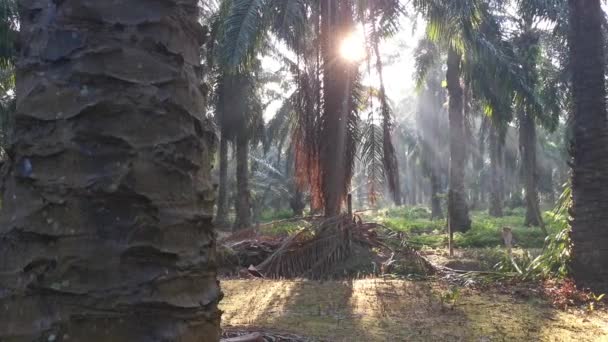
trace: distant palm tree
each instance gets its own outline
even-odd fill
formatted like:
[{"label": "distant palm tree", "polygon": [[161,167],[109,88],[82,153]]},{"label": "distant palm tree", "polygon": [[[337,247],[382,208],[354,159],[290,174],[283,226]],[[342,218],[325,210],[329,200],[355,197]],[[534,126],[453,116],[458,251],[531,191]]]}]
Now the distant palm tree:
[{"label": "distant palm tree", "polygon": [[21,49],[17,66],[17,101],[10,164],[7,171],[0,225],[0,341],[199,341],[218,341],[220,333],[218,304],[221,294],[216,277],[215,235],[211,224],[213,199],[210,171],[214,137],[212,127],[203,115],[204,100],[200,75],[200,49],[205,34],[199,24],[197,0],[133,1],[19,1],[21,14],[20,29]]},{"label": "distant palm tree", "polygon": [[[234,223],[234,230],[245,229],[251,227],[251,198],[249,182],[249,152],[251,143],[257,143],[263,135],[263,113],[259,91],[259,83],[255,72],[239,73],[231,74],[224,71],[220,73],[216,88],[217,95],[216,115],[220,125],[222,139],[234,142],[237,166],[236,168],[237,192],[235,199],[236,219]],[[224,182],[224,187],[223,191],[226,191]],[[221,165],[220,168],[227,167]]]},{"label": "distant palm tree", "polygon": [[[414,0],[413,5],[427,20],[427,38],[439,44],[447,53],[447,63],[446,80],[449,98],[450,144],[450,186],[448,196],[448,221],[451,231],[467,231],[471,225],[468,209],[467,196],[464,187],[467,139],[465,139],[465,110],[468,106],[469,95],[465,97],[464,84],[474,97],[482,102],[488,111],[492,113],[492,120],[495,125],[504,126],[511,120],[510,107],[514,91],[518,91],[520,96],[535,102],[536,97],[521,75],[511,45],[502,37],[501,21],[492,13],[499,12],[504,3],[478,0],[453,1],[449,0]],[[421,75],[427,69],[423,64]]]}]

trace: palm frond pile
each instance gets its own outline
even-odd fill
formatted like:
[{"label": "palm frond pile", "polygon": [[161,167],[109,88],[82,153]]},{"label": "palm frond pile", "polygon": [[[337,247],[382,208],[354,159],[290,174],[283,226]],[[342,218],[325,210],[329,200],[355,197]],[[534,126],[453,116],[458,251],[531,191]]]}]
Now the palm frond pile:
[{"label": "palm frond pile", "polygon": [[253,245],[262,246],[265,254],[273,245],[276,249],[261,263],[248,265],[241,263],[241,267],[249,267],[250,274],[271,278],[292,278],[325,279],[348,278],[383,275],[394,273],[401,275],[415,274],[420,275],[429,275],[435,273],[435,267],[403,240],[397,247],[386,243],[388,229],[376,223],[365,223],[357,216],[341,215],[318,221],[292,235],[280,238],[280,244],[276,239],[269,242],[268,238],[261,236],[231,242],[230,246],[237,255]]}]

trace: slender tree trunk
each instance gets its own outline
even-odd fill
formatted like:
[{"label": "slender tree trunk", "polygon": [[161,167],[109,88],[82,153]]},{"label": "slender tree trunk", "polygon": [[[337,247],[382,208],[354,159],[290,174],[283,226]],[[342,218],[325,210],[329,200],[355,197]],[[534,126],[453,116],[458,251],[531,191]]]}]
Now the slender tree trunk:
[{"label": "slender tree trunk", "polygon": [[435,170],[432,170],[430,175],[431,195],[431,219],[443,219],[443,214],[441,206],[441,200],[440,196],[441,188],[441,184],[440,179]]},{"label": "slender tree trunk", "polygon": [[533,117],[524,111],[521,111],[520,116],[519,134],[522,165],[522,175],[524,180],[525,200],[526,207],[525,226],[543,226],[540,208],[537,182],[538,178],[538,169],[536,157],[536,126]]},{"label": "slender tree trunk", "polygon": [[549,190],[546,195],[546,202],[552,207],[554,207],[556,203],[556,199],[555,194],[556,192],[554,184],[554,171],[552,168],[551,170],[548,174],[549,179],[548,184],[549,182],[550,186]]},{"label": "slender tree trunk", "polygon": [[196,0],[135,1],[42,1],[21,1],[21,40],[23,48],[17,75],[16,135],[11,148],[14,157],[8,175],[0,226],[0,341],[198,341],[218,341],[220,332],[218,304],[221,294],[216,278],[215,236],[212,225],[214,188],[210,179],[214,134],[201,111],[205,104],[199,89],[200,48],[203,44],[203,32],[198,23]]},{"label": "slender tree trunk", "polygon": [[249,155],[249,140],[246,134],[239,134],[236,138],[236,150],[237,168],[236,172],[237,184],[237,194],[235,202],[236,218],[234,226],[234,230],[246,229],[251,227],[251,208],[249,182],[249,167],[248,163]]},{"label": "slender tree trunk", "polygon": [[477,176],[475,181],[476,185],[474,197],[474,203],[472,207],[478,209],[482,207],[485,200],[483,193],[484,193],[483,171],[484,167],[484,162],[486,147],[486,138],[488,131],[490,123],[489,118],[484,117],[482,121],[479,133],[479,138],[476,152],[473,157],[475,170]]},{"label": "slender tree trunk", "polygon": [[608,292],[608,128],[606,106],[604,38],[602,25],[604,18],[604,12],[601,7],[600,0],[569,0],[570,18],[570,65],[572,69],[572,86],[574,107],[573,124],[573,145],[571,150],[573,154],[572,187],[573,196],[572,217],[572,274],[579,285],[590,288],[597,293]]},{"label": "slender tree trunk", "polygon": [[460,71],[461,57],[455,50],[450,49],[448,54],[447,73],[447,85],[449,97],[450,150],[450,167],[449,182],[448,205],[448,220],[451,232],[458,231],[467,231],[471,225],[465,191],[464,187],[466,142],[464,135],[464,121],[463,90],[460,79]]},{"label": "slender tree trunk", "polygon": [[490,184],[491,188],[490,193],[490,199],[489,214],[494,217],[503,217],[503,207],[501,167],[501,157],[502,159],[500,144],[501,146],[500,138],[496,128],[492,125],[490,135],[490,169],[491,167]]},{"label": "slender tree trunk", "polygon": [[226,226],[228,223],[228,211],[227,190],[228,168],[228,140],[225,136],[225,134],[222,134],[221,137],[219,155],[219,179],[218,194],[217,211],[215,221],[216,226]]},{"label": "slender tree trunk", "polygon": [[411,176],[411,182],[410,201],[410,205],[414,206],[418,204],[418,172],[416,162],[415,164],[412,160],[409,164],[410,164]]},{"label": "slender tree trunk", "polygon": [[402,153],[403,159],[402,157],[403,162],[401,165],[401,167],[403,171],[403,175],[402,180],[400,184],[402,188],[401,195],[402,193],[402,203],[403,205],[407,205],[409,203],[411,196],[408,184],[409,180],[410,182],[409,171],[409,163],[408,159],[407,152],[403,151]]}]

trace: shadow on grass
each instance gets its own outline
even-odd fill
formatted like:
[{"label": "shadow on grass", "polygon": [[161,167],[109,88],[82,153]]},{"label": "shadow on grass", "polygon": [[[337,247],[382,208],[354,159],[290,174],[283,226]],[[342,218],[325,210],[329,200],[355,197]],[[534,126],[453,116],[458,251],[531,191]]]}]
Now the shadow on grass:
[{"label": "shadow on grass", "polygon": [[321,282],[300,280],[296,281],[239,280],[222,283],[226,296],[221,308],[226,311],[223,317],[223,327],[254,327],[285,332],[330,341],[565,341],[592,341],[608,332],[605,317],[590,321],[570,314],[554,311],[541,301],[532,299],[524,300],[498,294],[485,294],[462,289],[454,304],[446,299],[451,291],[432,282],[372,279]]}]

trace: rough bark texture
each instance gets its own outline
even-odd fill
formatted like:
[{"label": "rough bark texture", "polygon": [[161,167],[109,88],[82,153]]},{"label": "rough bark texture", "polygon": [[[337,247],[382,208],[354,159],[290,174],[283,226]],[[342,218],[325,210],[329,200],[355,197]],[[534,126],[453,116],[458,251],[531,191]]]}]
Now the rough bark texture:
[{"label": "rough bark texture", "polygon": [[463,89],[460,80],[460,70],[461,56],[451,48],[448,54],[447,71],[447,85],[449,97],[450,150],[449,192],[448,195],[448,218],[449,226],[451,231],[467,231],[471,225],[465,191],[464,187],[466,142],[464,135],[464,120]]},{"label": "rough bark texture", "polygon": [[589,287],[597,293],[608,292],[608,128],[606,108],[605,71],[605,57],[602,25],[604,13],[598,0],[569,0],[570,16],[570,60],[572,71],[572,85],[574,106],[573,125],[573,133],[574,137],[572,149],[573,157],[572,184],[573,197],[572,216],[572,265],[573,276],[579,285]]},{"label": "rough bark texture", "polygon": [[237,184],[237,194],[235,202],[236,218],[234,226],[234,230],[248,229],[251,225],[251,209],[249,185],[249,169],[248,165],[249,149],[249,140],[246,134],[239,134],[236,139],[236,150],[237,168],[236,172]]},{"label": "rough bark texture", "polygon": [[525,222],[525,226],[541,226],[542,224],[538,191],[538,171],[536,149],[536,126],[533,117],[526,112],[522,111],[520,115],[519,137],[520,141],[520,150],[522,162],[522,173],[524,186],[526,207]]},{"label": "rough bark texture", "polygon": [[210,172],[214,135],[210,125],[203,117],[204,100],[201,94],[199,49],[203,42],[204,33],[198,22],[196,0],[145,0],[117,1],[81,0],[23,0],[21,4],[21,53],[17,75],[17,111],[15,115],[15,138],[11,147],[12,161],[7,173],[0,230],[0,341],[213,341],[219,339],[219,313],[217,306],[221,294],[216,277],[215,237],[211,222],[214,193]]},{"label": "rough bark texture", "polygon": [[323,121],[321,133],[321,159],[323,198],[326,216],[330,217],[339,214],[344,200],[349,188],[352,175],[352,159],[347,155],[355,151],[349,151],[349,146],[353,145],[347,132],[347,125],[349,110],[349,97],[351,90],[351,79],[353,75],[353,66],[343,60],[340,54],[340,40],[352,31],[352,15],[350,2],[342,0],[321,2],[321,25],[323,68]]},{"label": "rough bark texture", "polygon": [[501,140],[496,128],[493,125],[490,129],[490,135],[489,139],[490,145],[490,197],[489,214],[494,217],[503,217],[503,205],[502,180],[502,167]]},{"label": "rough bark texture", "polygon": [[220,142],[219,157],[219,180],[217,204],[217,211],[215,219],[215,224],[218,226],[226,226],[228,223],[228,210],[227,191],[228,169],[228,140],[224,133],[222,134]]}]

